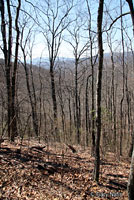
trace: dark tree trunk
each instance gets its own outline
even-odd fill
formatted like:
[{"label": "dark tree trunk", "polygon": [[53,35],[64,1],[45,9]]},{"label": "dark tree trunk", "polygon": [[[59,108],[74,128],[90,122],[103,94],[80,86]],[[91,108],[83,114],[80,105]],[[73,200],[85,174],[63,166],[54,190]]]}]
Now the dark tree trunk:
[{"label": "dark tree trunk", "polygon": [[76,113],[76,131],[77,139],[77,143],[80,144],[80,128],[79,113],[79,109],[78,94],[78,60],[76,56],[75,61],[75,99]]},{"label": "dark tree trunk", "polygon": [[59,75],[59,87],[58,91],[59,103],[61,108],[61,112],[62,126],[62,131],[63,135],[62,133],[63,138],[62,139],[64,138],[64,142],[66,142],[66,122],[65,124],[66,120],[64,108],[64,104],[63,95],[64,94],[62,88],[62,78],[60,77],[62,77],[61,73],[61,69],[60,68]]},{"label": "dark tree trunk", "polygon": [[[24,62],[23,64],[25,72],[26,80],[26,84],[29,98],[31,106],[32,112],[32,118],[33,128],[36,136],[38,136],[38,121],[36,107],[36,98],[34,98],[34,101],[32,97],[32,92],[30,88],[29,72],[29,71],[26,61],[25,49],[21,46],[21,47],[23,54],[24,58]],[[34,95],[35,96],[35,91],[33,91]],[[32,84],[34,84],[33,82]]]},{"label": "dark tree trunk", "polygon": [[17,133],[17,125],[16,106],[16,77],[18,66],[18,59],[19,39],[19,29],[18,25],[19,15],[21,4],[21,0],[18,0],[18,5],[16,9],[15,24],[16,38],[15,45],[16,43],[15,50],[15,55],[14,64],[12,61],[12,45],[13,41],[12,28],[13,30],[12,24],[12,20],[13,20],[10,3],[10,0],[8,0],[6,1],[7,5],[7,10],[8,22],[9,24],[7,29],[8,31],[8,33],[6,33],[6,23],[7,25],[6,19],[7,21],[5,14],[6,7],[3,0],[0,0],[0,4],[1,22],[1,28],[3,44],[3,50],[5,62],[6,81],[7,93],[7,113],[8,117],[7,121],[8,127],[8,135],[11,140],[14,141],[14,139]]},{"label": "dark tree trunk", "polygon": [[72,132],[72,115],[71,108],[71,104],[70,93],[69,95],[68,101],[69,115],[69,133],[70,131],[69,138],[70,138],[69,142],[71,142]]},{"label": "dark tree trunk", "polygon": [[134,198],[134,151],[133,151],[131,160],[130,171],[128,183],[128,196],[129,200],[133,200]]},{"label": "dark tree trunk", "polygon": [[15,136],[19,135],[18,134],[17,127],[17,114],[16,99],[16,92],[17,94],[16,87],[16,80],[18,65],[18,59],[19,43],[19,39],[20,33],[18,25],[19,14],[21,5],[21,1],[19,0],[18,0],[18,4],[16,17],[15,22],[16,34],[17,32],[16,37],[15,55],[14,66],[12,78],[12,111],[11,116],[12,120],[11,125],[12,134],[11,137],[11,141],[14,141]]},{"label": "dark tree trunk", "polygon": [[133,28],[133,35],[134,33],[134,9],[133,0],[126,0],[129,6],[132,20]]},{"label": "dark tree trunk", "polygon": [[56,98],[55,85],[54,74],[53,67],[50,68],[51,83],[52,96],[53,104],[53,108],[54,114],[53,112],[54,116],[54,120],[57,120],[57,102]]},{"label": "dark tree trunk", "polygon": [[89,79],[91,75],[88,75],[87,79],[86,80],[86,84],[85,99],[85,103],[86,117],[86,146],[90,145],[89,144],[89,90],[88,92],[89,88],[89,83],[88,85]]},{"label": "dark tree trunk", "polygon": [[54,71],[54,66],[53,59],[51,60],[50,58],[50,71],[51,85],[51,93],[53,106],[53,110],[54,124],[54,132],[55,132],[54,134],[56,138],[54,139],[57,139],[59,141],[60,139],[58,134],[58,130],[57,117],[57,104],[56,95],[55,86]]},{"label": "dark tree trunk", "polygon": [[104,0],[100,0],[99,2],[98,15],[97,23],[98,31],[98,39],[99,57],[98,75],[97,86],[97,117],[96,121],[97,131],[96,140],[95,153],[95,157],[94,174],[94,179],[98,182],[99,182],[100,164],[100,146],[101,128],[101,101],[102,83],[102,79],[103,61],[103,50],[102,33],[102,28],[103,12],[103,8]]},{"label": "dark tree trunk", "polygon": [[[131,161],[130,172],[128,182],[128,196],[129,200],[133,200],[134,196],[134,147],[133,149],[132,157]],[[131,15],[133,26],[133,35],[134,33],[134,8],[133,1],[131,0],[126,0],[128,3],[130,9]]]}]

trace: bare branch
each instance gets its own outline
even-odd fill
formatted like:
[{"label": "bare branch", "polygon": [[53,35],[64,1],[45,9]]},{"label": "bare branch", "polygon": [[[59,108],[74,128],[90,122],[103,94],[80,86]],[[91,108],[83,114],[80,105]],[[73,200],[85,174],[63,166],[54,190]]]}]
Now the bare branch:
[{"label": "bare branch", "polygon": [[131,13],[129,12],[125,13],[124,13],[119,16],[114,20],[113,21],[110,25],[108,29],[106,31],[102,31],[104,32],[109,31],[115,22],[120,19],[120,18],[129,14]]}]

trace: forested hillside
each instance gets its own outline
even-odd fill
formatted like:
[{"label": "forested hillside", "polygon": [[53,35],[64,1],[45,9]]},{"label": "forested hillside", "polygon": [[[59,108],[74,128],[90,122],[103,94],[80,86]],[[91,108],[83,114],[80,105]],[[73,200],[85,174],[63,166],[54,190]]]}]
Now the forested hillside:
[{"label": "forested hillside", "polygon": [[[106,1],[102,0],[97,1],[81,0],[44,0],[46,1],[18,0],[13,1],[7,0],[0,0],[0,21],[1,25],[0,40],[0,160],[1,164],[0,183],[1,199],[32,199],[50,199],[91,199],[91,194],[93,199],[116,198],[110,195],[110,189],[113,195],[117,189],[121,192],[122,198],[132,200],[134,195],[134,152],[133,148],[134,142],[134,92],[133,88],[134,84],[134,52],[133,48],[134,26],[134,6],[132,0],[110,0]],[[55,185],[61,185],[60,195],[54,193],[50,196],[46,193],[42,192],[42,196],[37,197],[39,194],[24,197],[24,192],[27,186],[21,183],[33,178],[33,173],[38,174],[42,182],[44,175],[48,177],[49,187],[54,189]],[[28,169],[30,174],[21,181],[19,176],[14,174],[18,182],[16,182],[14,177],[13,183],[17,185],[20,180],[21,185],[17,186],[18,197],[14,196],[15,192],[15,188],[9,190],[9,194],[6,190],[13,179],[9,176],[7,181],[6,178],[10,172],[12,175],[16,165],[19,172],[24,175]],[[88,183],[96,188],[89,192]],[[101,196],[97,196],[97,191],[104,195],[104,198]],[[76,184],[80,181],[84,185],[81,190],[81,184]],[[109,172],[109,164],[111,167],[112,172]],[[125,175],[121,173],[121,164],[123,171]],[[33,180],[35,186],[38,180]],[[129,171],[130,159],[131,161],[130,173]],[[75,184],[71,187],[67,184]],[[114,184],[115,188],[108,184]],[[86,164],[91,162],[91,166]],[[115,178],[111,180],[111,176]],[[7,172],[3,170],[6,168]]]}]

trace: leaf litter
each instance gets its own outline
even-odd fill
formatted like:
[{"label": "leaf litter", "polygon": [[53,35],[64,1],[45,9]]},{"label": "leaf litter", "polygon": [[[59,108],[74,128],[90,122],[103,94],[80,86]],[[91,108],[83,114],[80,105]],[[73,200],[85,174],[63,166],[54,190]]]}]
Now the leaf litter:
[{"label": "leaf litter", "polygon": [[61,144],[44,144],[44,142],[39,143],[35,141],[31,141],[29,145],[25,140],[22,146],[18,143],[11,144],[6,141],[1,145],[0,152],[0,200],[81,200],[108,199],[115,200],[119,199],[123,200],[128,199],[127,194],[127,182],[128,178],[130,161],[123,159],[118,161],[116,156],[112,153],[108,152],[106,157],[101,160],[100,173],[100,183],[98,184],[93,180],[94,158],[90,154],[90,150],[87,148],[83,148],[79,146],[75,146],[76,152],[71,150],[67,145]]}]

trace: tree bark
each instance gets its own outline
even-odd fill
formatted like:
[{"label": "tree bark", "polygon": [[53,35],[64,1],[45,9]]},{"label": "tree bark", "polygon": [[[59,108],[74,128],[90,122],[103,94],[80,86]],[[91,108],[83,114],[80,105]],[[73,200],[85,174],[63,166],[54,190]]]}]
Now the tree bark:
[{"label": "tree bark", "polygon": [[99,2],[98,15],[97,23],[98,33],[98,43],[99,53],[98,51],[99,57],[98,56],[99,60],[98,73],[97,88],[97,117],[96,121],[97,131],[96,139],[95,154],[94,174],[94,177],[95,181],[99,182],[100,163],[100,146],[101,128],[101,102],[102,84],[102,79],[103,61],[103,50],[102,33],[102,28],[103,12],[103,8],[104,0],[100,0]]},{"label": "tree bark", "polygon": [[133,0],[126,0],[129,6],[132,20],[133,28],[133,35],[134,33],[134,9]]},{"label": "tree bark", "polygon": [[11,116],[12,120],[11,125],[12,134],[11,137],[11,141],[14,141],[14,137],[18,135],[17,126],[17,115],[16,98],[16,91],[17,93],[16,88],[16,80],[18,65],[18,58],[19,44],[19,40],[20,32],[18,24],[19,15],[21,4],[21,0],[18,0],[18,4],[16,16],[15,23],[16,34],[16,38],[15,55],[14,66],[12,78],[12,111]]},{"label": "tree bark", "polygon": [[78,60],[76,56],[75,61],[75,99],[76,113],[76,129],[77,139],[77,143],[80,144],[80,125],[79,116],[79,112],[78,97]]},{"label": "tree bark", "polygon": [[91,75],[88,75],[86,80],[86,84],[85,99],[85,103],[86,117],[86,146],[90,145],[89,144],[89,86],[88,82],[89,84],[89,79]]},{"label": "tree bark", "polygon": [[[3,0],[0,0],[0,4],[1,22],[1,28],[3,45],[2,49],[3,51],[5,63],[6,81],[7,93],[7,113],[8,117],[7,121],[8,127],[8,135],[11,141],[14,141],[14,139],[17,133],[17,125],[16,106],[16,100],[15,102],[16,96],[16,77],[18,66],[18,59],[19,39],[19,33],[20,35],[18,24],[20,10],[21,4],[21,0],[18,0],[18,4],[16,7],[16,14],[14,22],[15,24],[16,37],[15,44],[15,57],[14,62],[12,62],[13,38],[12,29],[13,31],[13,20],[10,3],[10,0],[7,0],[6,2],[6,6]],[[6,18],[5,11],[7,8],[7,19]],[[7,22],[5,21],[8,20],[8,27],[6,27]],[[8,30],[6,33],[6,29]]]},{"label": "tree bark", "polygon": [[128,194],[129,200],[133,200],[134,196],[134,152],[133,150],[132,156],[130,170],[129,178],[128,183]]},{"label": "tree bark", "polygon": [[[133,146],[133,151],[131,161],[130,172],[128,182],[128,189],[127,187],[128,191],[128,196],[129,200],[133,200],[134,196],[134,148]],[[134,8],[133,1],[131,0],[126,0],[129,6],[131,14],[132,21],[133,27],[133,35],[134,33]]]},{"label": "tree bark", "polygon": [[[26,80],[26,84],[29,98],[31,106],[32,112],[32,118],[33,128],[36,136],[38,136],[38,120],[36,106],[36,97],[32,98],[32,93],[33,91],[35,97],[35,93],[34,89],[32,92],[30,88],[29,72],[29,71],[26,60],[25,50],[22,46],[21,44],[21,50],[22,48],[24,62],[23,64],[25,72]],[[34,84],[32,81],[32,85],[34,88],[33,84]],[[31,72],[32,74],[32,70],[31,68]],[[33,76],[33,74],[30,75]]]}]

